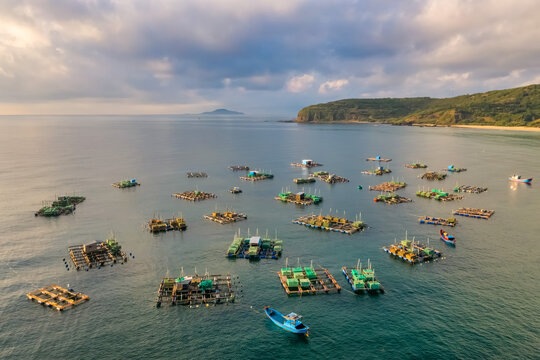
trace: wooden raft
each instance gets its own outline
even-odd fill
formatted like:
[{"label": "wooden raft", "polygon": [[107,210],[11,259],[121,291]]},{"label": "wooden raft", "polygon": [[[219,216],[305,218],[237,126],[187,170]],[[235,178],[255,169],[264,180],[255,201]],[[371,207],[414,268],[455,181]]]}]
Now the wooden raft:
[{"label": "wooden raft", "polygon": [[55,309],[59,311],[62,311],[78,305],[89,300],[88,296],[81,293],[76,293],[54,284],[26,294],[29,300],[35,301],[41,304]]},{"label": "wooden raft", "polygon": [[127,262],[128,259],[124,252],[120,250],[118,254],[113,254],[111,250],[106,245],[104,242],[100,242],[97,250],[90,253],[86,252],[83,245],[72,246],[68,248],[69,253],[76,270],[86,269],[90,269],[94,267],[99,267],[118,262],[121,263]]},{"label": "wooden raft", "polygon": [[494,210],[479,209],[473,208],[461,208],[459,209],[454,211],[453,214],[456,215],[464,216],[465,217],[469,217],[483,219],[487,220],[488,219],[494,214]]},{"label": "wooden raft", "polygon": [[237,213],[229,211],[224,211],[226,212],[212,212],[214,213],[208,215],[204,215],[204,218],[222,224],[227,224],[239,221],[245,220],[247,219],[247,215],[241,213]]},{"label": "wooden raft", "polygon": [[[235,298],[235,292],[231,275],[227,274],[225,275],[205,275],[201,276],[197,275],[184,276],[179,278],[163,278],[160,283],[157,299],[157,307],[160,307],[163,303],[167,303],[171,305],[204,305],[234,302]],[[211,281],[211,286],[207,287],[201,286],[206,281]]]},{"label": "wooden raft", "polygon": [[292,277],[288,277],[280,272],[277,272],[283,287],[287,295],[305,295],[328,294],[332,292],[340,293],[341,287],[332,275],[327,271],[329,270],[322,268],[314,269],[316,277],[311,279],[307,278],[309,281],[309,287],[305,287],[299,286],[294,288],[287,286],[287,279]]}]

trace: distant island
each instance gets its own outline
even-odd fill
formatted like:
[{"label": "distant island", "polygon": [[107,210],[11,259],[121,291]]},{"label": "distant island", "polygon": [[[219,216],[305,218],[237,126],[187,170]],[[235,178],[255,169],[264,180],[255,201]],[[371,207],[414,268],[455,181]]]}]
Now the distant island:
[{"label": "distant island", "polygon": [[244,113],[240,112],[233,111],[225,109],[216,109],[216,110],[209,112],[205,112],[199,114],[201,115],[244,115]]},{"label": "distant island", "polygon": [[385,123],[399,125],[456,126],[474,125],[515,127],[540,127],[540,84],[510,89],[492,91],[449,98],[433,98],[427,97],[405,98],[349,99],[308,106],[300,110],[295,121],[301,123],[335,123],[362,122]]}]

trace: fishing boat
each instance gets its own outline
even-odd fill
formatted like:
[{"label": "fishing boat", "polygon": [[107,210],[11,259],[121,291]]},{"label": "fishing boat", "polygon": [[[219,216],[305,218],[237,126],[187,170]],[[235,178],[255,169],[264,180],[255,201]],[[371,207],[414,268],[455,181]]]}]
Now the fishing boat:
[{"label": "fishing boat", "polygon": [[308,337],[309,326],[303,324],[301,320],[303,318],[295,313],[291,313],[285,316],[276,310],[271,308],[267,306],[264,309],[266,315],[278,326],[287,331],[298,334],[304,334]]},{"label": "fishing boat", "polygon": [[533,178],[526,178],[528,179],[523,178],[522,179],[520,175],[514,175],[509,178],[510,181],[525,183],[529,184],[532,183]]},{"label": "fishing boat", "polygon": [[455,245],[455,243],[456,241],[454,236],[449,234],[445,231],[442,229],[441,228],[440,233],[441,240],[445,241],[448,244]]}]

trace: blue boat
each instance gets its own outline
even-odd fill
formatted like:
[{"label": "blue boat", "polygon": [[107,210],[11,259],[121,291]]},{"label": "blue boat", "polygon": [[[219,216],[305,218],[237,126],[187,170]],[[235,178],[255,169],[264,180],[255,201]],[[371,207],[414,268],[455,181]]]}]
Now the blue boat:
[{"label": "blue boat", "polygon": [[519,182],[529,184],[533,183],[532,182],[533,178],[521,178],[521,176],[519,175],[514,175],[510,177],[509,180],[515,182]]},{"label": "blue boat", "polygon": [[278,326],[287,331],[298,334],[304,334],[308,337],[309,326],[303,324],[301,320],[303,318],[295,313],[291,313],[285,316],[276,310],[271,308],[267,306],[264,309],[265,314]]},{"label": "blue boat", "polygon": [[442,240],[446,242],[446,243],[451,245],[455,245],[456,241],[454,236],[449,234],[445,231],[441,229],[440,232],[441,241]]}]

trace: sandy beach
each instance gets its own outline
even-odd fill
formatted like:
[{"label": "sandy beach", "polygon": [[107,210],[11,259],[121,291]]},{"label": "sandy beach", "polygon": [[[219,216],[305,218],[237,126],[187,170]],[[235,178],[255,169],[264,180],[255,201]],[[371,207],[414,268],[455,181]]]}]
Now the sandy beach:
[{"label": "sandy beach", "polygon": [[540,128],[536,127],[522,127],[524,126],[517,127],[495,126],[472,125],[451,125],[451,127],[464,128],[482,129],[495,130],[505,130],[522,131],[526,131],[539,132]]}]

